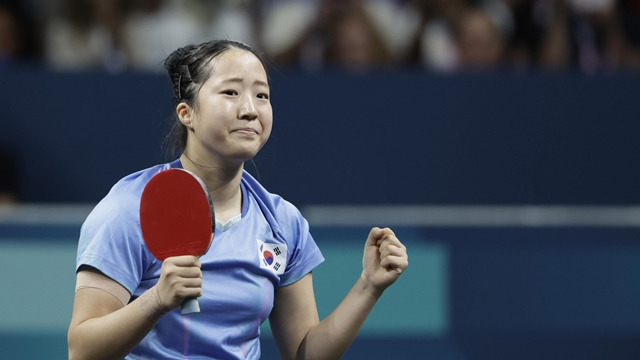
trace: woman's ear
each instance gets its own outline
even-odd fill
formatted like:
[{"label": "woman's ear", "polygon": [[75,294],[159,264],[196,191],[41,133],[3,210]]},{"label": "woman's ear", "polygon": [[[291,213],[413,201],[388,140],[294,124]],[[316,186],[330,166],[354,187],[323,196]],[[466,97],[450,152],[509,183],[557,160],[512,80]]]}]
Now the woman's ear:
[{"label": "woman's ear", "polygon": [[192,109],[189,105],[184,102],[182,102],[177,105],[176,110],[177,115],[181,123],[186,126],[190,128],[192,127],[192,121],[193,113]]}]

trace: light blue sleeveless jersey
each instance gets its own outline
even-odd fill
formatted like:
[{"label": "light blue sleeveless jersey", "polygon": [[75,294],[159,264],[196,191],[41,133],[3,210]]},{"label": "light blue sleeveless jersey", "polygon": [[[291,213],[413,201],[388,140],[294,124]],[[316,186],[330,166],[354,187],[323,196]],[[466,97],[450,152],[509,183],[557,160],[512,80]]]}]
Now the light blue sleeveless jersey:
[{"label": "light blue sleeveless jersey", "polygon": [[[209,251],[201,259],[203,274],[203,296],[199,298],[201,313],[181,315],[179,307],[165,315],[126,359],[260,359],[259,327],[272,310],[275,288],[297,282],[322,262],[324,258],[309,232],[308,223],[294,206],[280,197],[269,193],[248,173],[244,171],[241,184],[243,199],[241,220],[223,233],[217,228]],[[182,167],[177,160],[169,164],[158,165],[132,174],[119,181],[88,216],[81,229],[76,266],[89,265],[99,270],[125,287],[132,295],[132,301],[158,282],[162,263],[155,259],[144,244],[139,223],[139,203],[143,188],[154,174],[171,167]]]}]

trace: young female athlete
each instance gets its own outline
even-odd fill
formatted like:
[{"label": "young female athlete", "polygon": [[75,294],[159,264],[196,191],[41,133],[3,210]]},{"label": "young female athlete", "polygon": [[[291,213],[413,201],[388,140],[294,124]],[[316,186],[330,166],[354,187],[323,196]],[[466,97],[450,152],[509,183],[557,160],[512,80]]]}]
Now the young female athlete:
[{"label": "young female athlete", "polygon": [[[345,298],[327,318],[320,322],[313,293],[312,270],[324,260],[309,231],[308,224],[295,207],[278,196],[268,192],[243,169],[244,162],[254,157],[268,139],[272,126],[269,80],[261,56],[244,44],[224,40],[179,48],[166,59],[165,66],[173,83],[176,105],[178,139],[182,150],[181,156],[173,162],[152,167],[130,175],[119,181],[89,215],[81,229],[77,259],[77,283],[72,317],[68,333],[69,359],[170,359],[175,358],[260,359],[259,326],[268,317],[282,359],[337,359],[345,352],[383,291],[395,281],[409,264],[406,249],[390,229],[372,228],[364,245],[363,272]],[[213,200],[216,218],[215,236],[209,252],[200,258],[189,256],[170,257],[163,262],[156,261],[144,244],[139,223],[139,203],[143,188],[153,175],[164,169],[180,167],[194,172],[205,182]],[[258,249],[262,244],[278,250],[281,267],[266,266],[260,261]],[[199,296],[201,313],[181,315],[179,307],[185,298]]]}]

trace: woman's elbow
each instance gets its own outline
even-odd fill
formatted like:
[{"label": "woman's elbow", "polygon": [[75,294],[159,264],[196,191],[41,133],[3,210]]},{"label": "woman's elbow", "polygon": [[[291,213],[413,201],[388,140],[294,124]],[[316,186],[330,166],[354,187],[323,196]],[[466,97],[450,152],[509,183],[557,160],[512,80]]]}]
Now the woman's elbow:
[{"label": "woman's elbow", "polygon": [[87,357],[82,355],[82,351],[78,345],[78,341],[75,329],[70,328],[67,334],[68,356],[68,360],[77,360],[84,359]]}]

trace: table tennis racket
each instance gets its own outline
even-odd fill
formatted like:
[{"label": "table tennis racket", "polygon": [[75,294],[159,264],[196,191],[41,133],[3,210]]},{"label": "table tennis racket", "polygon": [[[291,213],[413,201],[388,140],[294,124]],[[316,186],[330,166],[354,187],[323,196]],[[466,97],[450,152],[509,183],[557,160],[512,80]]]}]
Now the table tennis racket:
[{"label": "table tennis racket", "polygon": [[[140,205],[140,222],[143,238],[150,251],[158,260],[163,261],[169,257],[187,255],[202,256],[209,248],[215,232],[213,203],[203,181],[194,174],[184,169],[173,168],[159,172],[150,179],[142,193]],[[181,308],[181,314],[200,312],[199,304],[196,298],[189,298],[184,301]]]}]

